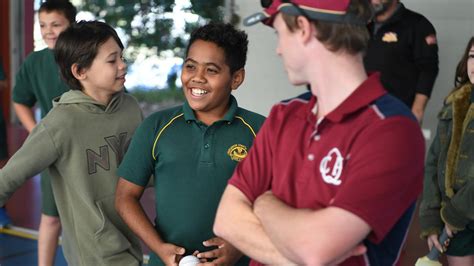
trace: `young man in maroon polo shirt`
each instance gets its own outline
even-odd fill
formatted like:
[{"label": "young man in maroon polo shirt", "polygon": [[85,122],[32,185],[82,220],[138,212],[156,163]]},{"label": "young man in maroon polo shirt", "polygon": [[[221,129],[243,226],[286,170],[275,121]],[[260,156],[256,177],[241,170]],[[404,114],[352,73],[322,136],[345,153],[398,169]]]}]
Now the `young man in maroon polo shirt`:
[{"label": "young man in maroon polo shirt", "polygon": [[289,79],[293,85],[310,84],[313,96],[308,101],[299,98],[275,105],[259,133],[247,158],[239,164],[222,197],[214,226],[215,233],[228,241],[253,259],[252,264],[286,264],[322,265],[338,263],[342,265],[396,265],[413,212],[416,200],[422,188],[424,149],[424,140],[416,119],[404,104],[386,92],[380,83],[378,74],[368,77],[364,69],[362,58],[369,37],[365,25],[371,16],[368,0],[275,0],[261,1],[265,11],[247,18],[244,23],[248,25],[261,21],[275,29],[278,37],[277,54],[282,58]]}]

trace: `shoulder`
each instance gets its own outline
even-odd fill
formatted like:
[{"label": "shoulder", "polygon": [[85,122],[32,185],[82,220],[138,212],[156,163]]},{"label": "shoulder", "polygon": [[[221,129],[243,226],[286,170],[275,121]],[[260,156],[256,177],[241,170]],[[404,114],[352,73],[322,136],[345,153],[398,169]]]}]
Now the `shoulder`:
[{"label": "shoulder", "polygon": [[269,118],[272,117],[272,119],[286,119],[289,115],[292,119],[297,118],[305,118],[309,107],[310,102],[312,102],[313,95],[309,91],[293,98],[288,99],[275,104],[272,108],[270,112]]},{"label": "shoulder", "polygon": [[394,117],[403,117],[411,120],[416,121],[415,117],[407,106],[397,98],[388,93],[375,100],[371,106],[374,111],[379,115],[380,119],[384,119]]},{"label": "shoulder", "polygon": [[136,98],[131,95],[127,93],[123,93],[122,100],[123,98],[123,104],[128,106],[132,106],[138,108],[140,108],[139,104]]},{"label": "shoulder", "polygon": [[[395,97],[389,94],[385,94],[369,105],[367,111],[356,119],[357,124],[362,125],[358,141],[360,145],[367,147],[374,145],[388,148],[388,146],[392,147],[396,149],[403,148],[421,148],[424,144],[424,140],[421,129],[417,120],[408,107]],[[408,142],[412,144],[407,146]]]},{"label": "shoulder", "polygon": [[241,117],[250,123],[254,125],[259,126],[264,123],[265,118],[264,116],[249,110],[242,108],[239,107],[237,112],[236,115],[237,116]]},{"label": "shoulder", "polygon": [[49,53],[51,53],[48,48],[45,48],[45,49],[38,51],[33,52],[29,54],[25,60],[25,63],[29,64],[30,63],[36,62],[38,60],[42,60],[47,57]]},{"label": "shoulder", "polygon": [[154,113],[150,115],[143,121],[142,125],[148,128],[155,128],[155,130],[159,130],[159,129],[170,125],[175,122],[183,120],[184,122],[184,116],[182,108],[182,106],[177,106],[175,107],[174,107],[159,111]]},{"label": "shoulder", "polygon": [[423,15],[414,11],[407,9],[406,9],[404,14],[404,18],[406,22],[411,24],[418,28],[425,29],[433,30],[434,32],[434,27],[430,21]]}]

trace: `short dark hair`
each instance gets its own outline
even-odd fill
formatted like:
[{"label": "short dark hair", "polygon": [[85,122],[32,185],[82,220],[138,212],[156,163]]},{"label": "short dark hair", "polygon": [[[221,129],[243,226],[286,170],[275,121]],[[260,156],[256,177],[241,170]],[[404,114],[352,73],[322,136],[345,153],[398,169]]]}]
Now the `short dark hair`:
[{"label": "short dark hair", "polygon": [[123,51],[124,47],[115,30],[106,23],[97,21],[80,21],[80,22],[72,24],[69,28],[62,32],[59,36],[55,46],[54,53],[56,62],[59,66],[62,77],[70,87],[71,89],[80,90],[82,89],[82,85],[74,76],[71,68],[73,64],[77,64],[78,68],[78,71],[89,68],[92,64],[96,56],[101,45],[112,37]]},{"label": "short dark hair", "polygon": [[456,70],[454,83],[456,88],[457,88],[469,82],[470,82],[470,80],[467,71],[467,62],[469,58],[469,52],[472,47],[473,47],[474,43],[474,36],[472,37],[471,37],[466,47],[463,55],[457,66]]},{"label": "short dark hair", "polygon": [[[318,32],[316,38],[330,50],[336,52],[343,50],[351,54],[356,54],[360,52],[365,52],[367,48],[369,38],[369,34],[366,25],[360,25],[345,23],[331,22],[319,20],[310,20],[315,26]],[[364,21],[369,22],[372,16],[372,11],[371,6],[368,0],[351,0],[347,12]],[[282,17],[289,30],[292,32],[298,27],[296,20],[297,16],[290,15],[282,13]]]},{"label": "short dark hair", "polygon": [[45,12],[49,13],[54,11],[60,13],[62,13],[70,23],[70,25],[74,23],[76,18],[77,10],[68,0],[48,0],[44,2],[43,2],[40,7],[38,11],[38,13]]},{"label": "short dark hair", "polygon": [[227,23],[222,23],[212,22],[196,29],[192,32],[186,51],[186,58],[192,44],[197,40],[201,40],[214,43],[224,50],[227,65],[229,66],[231,74],[245,66],[247,56],[248,42],[248,36],[244,31],[238,30],[231,24]]}]

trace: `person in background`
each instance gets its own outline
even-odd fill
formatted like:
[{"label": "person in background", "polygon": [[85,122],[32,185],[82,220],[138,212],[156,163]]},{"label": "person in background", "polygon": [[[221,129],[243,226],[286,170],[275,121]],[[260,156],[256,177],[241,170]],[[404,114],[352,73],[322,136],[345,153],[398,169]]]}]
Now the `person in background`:
[{"label": "person in background", "polygon": [[77,266],[101,265],[108,266],[122,265],[127,266],[139,266],[143,257],[138,239],[120,218],[114,207],[115,190],[118,179],[116,170],[123,157],[133,134],[142,120],[142,114],[137,101],[131,96],[124,92],[124,85],[127,68],[122,55],[124,46],[113,28],[105,23],[96,21],[82,21],[72,25],[60,34],[55,47],[55,58],[64,79],[71,90],[54,99],[54,107],[34,128],[22,146],[0,171],[0,207],[27,180],[44,169],[48,169],[63,229],[63,249],[68,265]]},{"label": "person in background", "polygon": [[370,3],[365,0],[285,0],[261,1],[264,11],[251,16],[243,22],[248,25],[261,21],[275,29],[278,40],[276,52],[282,59],[290,82],[294,85],[310,85],[312,95],[310,99],[298,98],[275,105],[258,134],[248,155],[237,167],[222,197],[216,216],[214,232],[253,259],[250,265],[369,265],[396,265],[422,186],[424,150],[424,141],[419,124],[407,106],[384,90],[377,73],[367,77],[362,58],[369,36],[365,25],[371,15]]},{"label": "person in background", "polygon": [[[52,100],[56,97],[61,95],[69,89],[60,76],[58,67],[55,62],[53,52],[59,34],[75,22],[76,13],[76,9],[68,0],[49,0],[42,3],[38,11],[40,29],[42,37],[48,48],[33,53],[28,56],[21,66],[16,76],[16,81],[12,92],[13,106],[16,113],[20,121],[25,128],[30,133],[37,123],[34,113],[34,108],[37,103],[43,117],[49,112],[52,107]],[[39,229],[38,250],[38,266],[48,266],[53,265],[59,236],[61,231],[61,226],[58,212],[53,193],[49,174],[46,171],[41,174],[41,193],[42,211]]]},{"label": "person in background", "polygon": [[365,69],[369,72],[381,72],[381,81],[387,91],[404,102],[411,110],[421,124],[426,106],[432,91],[438,72],[438,49],[436,32],[432,24],[423,16],[406,8],[399,0],[370,0],[376,15],[368,26],[370,37],[368,48],[364,58]]},{"label": "person in background", "polygon": [[[430,249],[434,247],[441,251],[445,251],[450,266],[474,265],[474,133],[474,37],[471,37],[463,55],[456,69],[453,91],[447,96],[438,115],[438,120],[437,132],[428,152],[425,168],[425,175],[423,193],[419,214],[420,222],[422,231],[421,236],[426,238]],[[444,227],[450,239],[446,250],[441,246],[446,243],[439,243],[438,238]]]},{"label": "person in background", "polygon": [[[248,41],[246,33],[236,29],[230,24],[210,23],[193,31],[188,45],[181,75],[181,79],[186,100],[184,105],[155,113],[148,117],[137,130],[118,172],[120,179],[117,189],[116,208],[124,220],[152,251],[149,265],[177,265],[183,256],[194,254],[204,263],[215,265],[248,265],[248,258],[227,242],[213,234],[212,228],[218,203],[223,191],[235,167],[247,154],[254,141],[255,135],[264,121],[264,117],[239,107],[231,92],[239,87],[244,80]],[[139,201],[152,175],[154,175],[156,214],[155,227],[147,218]]]},{"label": "person in background", "polygon": [[[5,164],[8,157],[8,148],[6,123],[4,118],[1,103],[0,105],[0,169]],[[6,208],[0,206],[0,228],[8,226],[11,222],[11,221],[7,213]],[[7,88],[7,81],[5,72],[3,67],[3,63],[0,56],[0,93]]]}]

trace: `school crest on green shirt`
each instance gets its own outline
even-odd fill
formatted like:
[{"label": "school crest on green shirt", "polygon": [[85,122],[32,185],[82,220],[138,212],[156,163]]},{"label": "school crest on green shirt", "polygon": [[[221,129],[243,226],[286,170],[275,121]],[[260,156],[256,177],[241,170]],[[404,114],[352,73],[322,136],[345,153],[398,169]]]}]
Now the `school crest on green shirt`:
[{"label": "school crest on green shirt", "polygon": [[239,162],[244,159],[247,155],[247,148],[245,145],[239,144],[234,144],[227,150],[227,154],[229,155],[232,160]]}]

